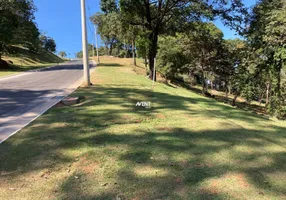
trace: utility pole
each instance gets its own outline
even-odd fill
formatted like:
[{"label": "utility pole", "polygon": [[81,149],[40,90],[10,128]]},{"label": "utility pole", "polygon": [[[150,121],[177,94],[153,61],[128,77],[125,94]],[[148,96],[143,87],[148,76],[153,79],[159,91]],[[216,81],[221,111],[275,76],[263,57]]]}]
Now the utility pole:
[{"label": "utility pole", "polygon": [[97,30],[96,26],[94,24],[95,33],[96,43],[97,57],[97,64],[101,63],[100,62],[99,55],[98,43]]},{"label": "utility pole", "polygon": [[85,0],[81,0],[81,14],[82,32],[82,45],[83,55],[84,73],[84,83],[85,87],[89,87],[90,83],[89,65],[88,49],[87,44],[87,39],[86,22],[86,9]]}]

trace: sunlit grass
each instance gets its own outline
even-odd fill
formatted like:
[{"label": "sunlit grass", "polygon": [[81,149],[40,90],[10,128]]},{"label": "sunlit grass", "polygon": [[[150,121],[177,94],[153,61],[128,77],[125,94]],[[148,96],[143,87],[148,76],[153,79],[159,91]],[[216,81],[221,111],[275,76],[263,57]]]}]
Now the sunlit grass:
[{"label": "sunlit grass", "polygon": [[[137,75],[130,59],[102,57],[101,64],[92,75],[92,87],[79,89],[71,96],[84,96],[85,100],[76,106],[54,108],[0,146],[0,199],[116,199],[116,197],[123,199],[268,199],[285,199],[286,189],[286,126],[285,122],[265,120],[257,115],[240,110],[181,88],[173,88],[158,82],[152,91],[152,82],[143,76]],[[139,108],[135,106],[137,101],[151,101],[151,109]]]}]

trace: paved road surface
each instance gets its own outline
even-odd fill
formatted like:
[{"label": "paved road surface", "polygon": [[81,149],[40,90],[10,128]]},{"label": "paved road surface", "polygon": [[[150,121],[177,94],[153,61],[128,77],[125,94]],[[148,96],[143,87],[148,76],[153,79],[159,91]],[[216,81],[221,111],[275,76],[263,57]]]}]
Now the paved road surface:
[{"label": "paved road surface", "polygon": [[[83,69],[82,61],[71,61],[71,62],[59,65],[59,66],[48,68],[42,70],[31,72],[26,72],[22,74],[6,78],[0,79],[0,143],[7,139],[40,115],[59,101],[65,96],[72,92],[82,83]],[[91,71],[95,68],[91,65]]]}]

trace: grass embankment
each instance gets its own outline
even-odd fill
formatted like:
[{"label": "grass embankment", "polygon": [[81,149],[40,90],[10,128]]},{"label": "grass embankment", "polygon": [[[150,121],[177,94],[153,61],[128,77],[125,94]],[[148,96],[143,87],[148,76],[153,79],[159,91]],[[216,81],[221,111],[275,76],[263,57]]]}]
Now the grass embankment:
[{"label": "grass embankment", "polygon": [[7,61],[11,61],[14,63],[7,69],[1,69],[1,66],[0,69],[0,77],[10,75],[21,72],[49,66],[55,65],[59,63],[64,62],[65,61],[54,54],[45,50],[43,50],[39,53],[34,53],[24,48],[20,47],[13,46],[11,50],[13,52],[10,54],[2,57],[3,60]]},{"label": "grass embankment", "polygon": [[[117,199],[188,199],[286,199],[286,121],[269,121],[251,113],[236,109],[181,88],[175,88],[158,83],[152,92],[151,82],[146,78],[136,74],[129,59],[101,58],[102,63],[92,75],[93,86],[77,90],[72,96],[85,96],[86,100],[80,104],[69,107],[60,107],[54,108],[4,143],[0,145],[0,199]],[[136,101],[150,101],[152,109],[148,109],[135,107]]]}]

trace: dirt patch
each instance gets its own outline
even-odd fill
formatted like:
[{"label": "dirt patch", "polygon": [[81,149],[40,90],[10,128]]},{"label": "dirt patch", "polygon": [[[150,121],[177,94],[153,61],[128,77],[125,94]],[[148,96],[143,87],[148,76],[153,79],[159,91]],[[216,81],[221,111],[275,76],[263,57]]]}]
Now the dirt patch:
[{"label": "dirt patch", "polygon": [[183,184],[183,179],[181,178],[176,178],[175,181],[175,183],[180,185]]},{"label": "dirt patch", "polygon": [[242,173],[239,173],[235,174],[227,174],[222,178],[231,180],[237,184],[242,187],[250,187],[250,186],[245,175]]},{"label": "dirt patch", "polygon": [[50,170],[45,170],[41,175],[41,177],[47,179],[52,173],[52,171]]},{"label": "dirt patch", "polygon": [[167,118],[166,117],[166,116],[160,113],[156,115],[156,118],[163,119]]},{"label": "dirt patch", "polygon": [[137,118],[127,115],[124,115],[122,118],[123,120],[128,122],[129,123],[140,123],[144,120]]},{"label": "dirt patch", "polygon": [[94,162],[86,158],[88,157],[84,156],[78,160],[74,166],[75,167],[80,170],[84,172],[86,174],[90,174],[94,173],[94,172],[99,166],[100,165],[96,162]]},{"label": "dirt patch", "polygon": [[92,174],[98,167],[98,163],[94,162],[96,163],[90,163],[86,165],[82,166],[82,171],[87,174]]},{"label": "dirt patch", "polygon": [[156,130],[163,131],[172,131],[173,129],[169,127],[159,127],[155,129],[158,129]]}]

